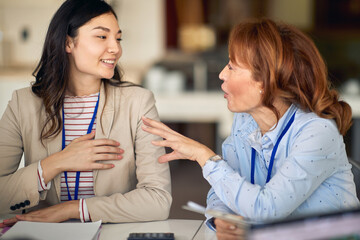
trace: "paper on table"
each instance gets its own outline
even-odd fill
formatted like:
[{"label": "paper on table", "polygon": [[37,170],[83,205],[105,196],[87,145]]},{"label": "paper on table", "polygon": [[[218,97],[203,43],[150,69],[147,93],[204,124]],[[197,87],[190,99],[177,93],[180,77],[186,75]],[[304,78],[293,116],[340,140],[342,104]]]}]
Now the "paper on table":
[{"label": "paper on table", "polygon": [[45,223],[37,222],[19,221],[9,230],[0,238],[2,240],[11,240],[20,239],[29,240],[33,239],[40,240],[46,240],[50,239],[55,240],[88,240],[97,239],[100,232],[101,225],[101,221],[94,222],[88,223]]},{"label": "paper on table", "polygon": [[206,210],[206,208],[194,202],[190,201],[189,202],[188,200],[187,205],[182,206],[182,208],[187,210],[196,212],[201,214],[205,214]]},{"label": "paper on table", "polygon": [[182,208],[191,211],[203,214],[207,214],[216,218],[219,218],[230,222],[235,224],[239,227],[246,228],[250,227],[250,225],[254,223],[238,215],[227,213],[212,209],[206,210],[206,208],[198,204],[191,201],[188,201],[187,205],[182,206]]}]

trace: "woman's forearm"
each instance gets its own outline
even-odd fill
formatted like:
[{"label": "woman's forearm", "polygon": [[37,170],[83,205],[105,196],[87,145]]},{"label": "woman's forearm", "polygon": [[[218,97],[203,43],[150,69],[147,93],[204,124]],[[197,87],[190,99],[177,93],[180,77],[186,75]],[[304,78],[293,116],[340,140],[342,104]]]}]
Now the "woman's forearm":
[{"label": "woman's forearm", "polygon": [[199,149],[199,154],[196,160],[201,167],[203,167],[208,159],[213,156],[216,155],[213,151],[205,146],[203,148]]},{"label": "woman's forearm", "polygon": [[63,169],[61,165],[60,156],[59,152],[54,154],[42,160],[40,164],[43,172],[43,176],[45,184],[47,184],[53,179],[60,173],[64,170]]}]

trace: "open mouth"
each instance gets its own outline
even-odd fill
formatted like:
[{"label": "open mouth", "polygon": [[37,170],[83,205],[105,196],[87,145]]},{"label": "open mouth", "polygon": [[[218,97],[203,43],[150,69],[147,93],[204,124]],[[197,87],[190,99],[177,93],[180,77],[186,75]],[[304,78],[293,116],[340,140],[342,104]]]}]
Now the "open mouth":
[{"label": "open mouth", "polygon": [[221,87],[221,89],[227,96],[227,93],[224,89],[222,85]]},{"label": "open mouth", "polygon": [[100,61],[107,64],[115,64],[115,60],[111,60],[103,59]]},{"label": "open mouth", "polygon": [[225,91],[223,87],[221,87],[221,88],[224,93],[224,98],[227,98],[228,97],[228,93]]}]

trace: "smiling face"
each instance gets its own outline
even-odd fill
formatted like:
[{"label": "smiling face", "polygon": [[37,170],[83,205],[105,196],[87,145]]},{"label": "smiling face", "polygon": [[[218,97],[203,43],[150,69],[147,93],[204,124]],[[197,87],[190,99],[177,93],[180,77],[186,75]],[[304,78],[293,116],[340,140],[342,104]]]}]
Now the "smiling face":
[{"label": "smiling face", "polygon": [[68,54],[70,66],[70,73],[69,78],[70,82],[83,80],[88,81],[88,80],[97,81],[103,78],[109,79],[113,77],[114,73],[114,69],[122,53],[120,42],[121,40],[121,31],[118,25],[117,20],[112,13],[106,13],[92,19],[78,29],[78,35],[74,38],[68,37],[66,47],[66,51]]},{"label": "smiling face", "polygon": [[242,65],[233,63],[234,62],[230,61],[229,62],[220,73],[219,78],[224,82],[221,86],[222,90],[225,92],[224,96],[228,102],[228,109],[233,112],[243,112],[250,113],[255,112],[257,108],[261,107],[261,83],[255,81],[252,77],[251,71],[247,68]]}]

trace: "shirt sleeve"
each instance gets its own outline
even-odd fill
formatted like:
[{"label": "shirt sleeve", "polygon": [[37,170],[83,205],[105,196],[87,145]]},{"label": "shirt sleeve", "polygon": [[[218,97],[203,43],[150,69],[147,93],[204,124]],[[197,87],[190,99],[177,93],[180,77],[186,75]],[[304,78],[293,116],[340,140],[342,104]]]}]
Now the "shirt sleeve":
[{"label": "shirt sleeve", "polygon": [[[213,188],[211,188],[207,196],[207,205],[206,210],[211,209],[216,210],[227,213],[233,213],[233,211],[226,206],[218,197],[215,192]],[[206,218],[206,224],[211,230],[216,231],[216,228],[214,222],[214,217],[210,216],[212,215],[205,214]]]},{"label": "shirt sleeve", "polygon": [[[343,145],[341,136],[338,132],[336,125],[328,124],[325,131],[324,122],[320,120],[309,124],[304,127],[285,144],[288,149],[288,156],[277,156],[286,158],[283,165],[277,167],[275,173],[269,182],[263,186],[256,184],[252,184],[227,164],[226,160],[206,164],[203,169],[205,178],[207,179],[219,199],[234,212],[240,215],[256,221],[260,221],[288,216],[308,198],[328,177],[332,175],[339,164],[339,159],[345,159],[339,157],[340,149]],[[328,193],[324,191],[324,199],[326,199]],[[239,159],[239,161],[244,161],[244,159]]]},{"label": "shirt sleeve", "polygon": [[46,185],[43,177],[43,172],[40,162],[42,161],[39,161],[38,164],[37,174],[38,176],[38,191],[41,192],[47,190],[49,190],[51,186],[51,182],[50,182],[47,184]]},{"label": "shirt sleeve", "polygon": [[83,199],[81,198],[79,202],[79,207],[80,219],[82,223],[91,221],[90,213],[88,211],[87,205],[85,199]]}]

